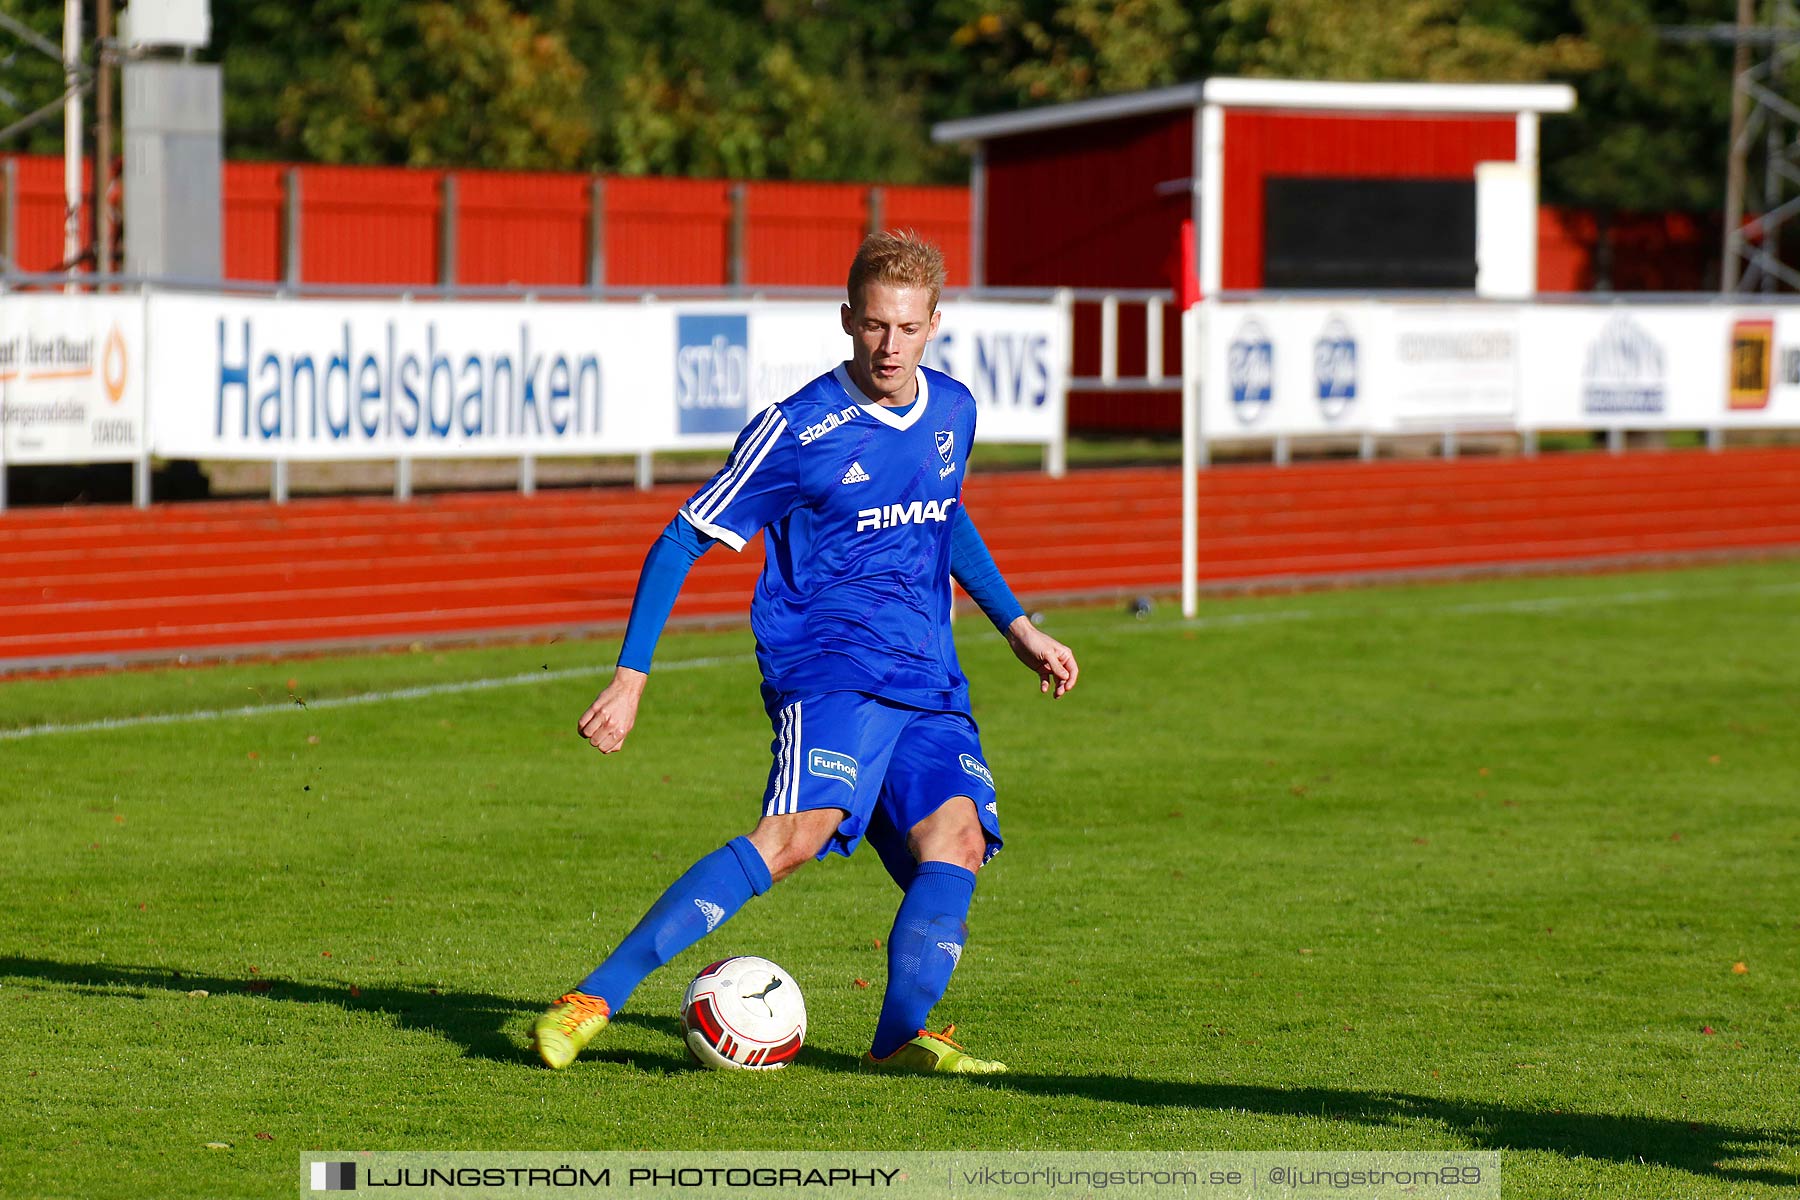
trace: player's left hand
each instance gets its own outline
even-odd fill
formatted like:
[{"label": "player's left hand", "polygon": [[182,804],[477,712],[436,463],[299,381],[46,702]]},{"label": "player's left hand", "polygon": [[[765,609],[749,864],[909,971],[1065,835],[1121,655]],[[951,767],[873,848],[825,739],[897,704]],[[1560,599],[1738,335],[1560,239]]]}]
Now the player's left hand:
[{"label": "player's left hand", "polygon": [[1079,674],[1079,668],[1073,650],[1037,629],[1026,616],[1020,616],[1007,628],[1007,640],[1017,658],[1040,677],[1040,692],[1058,699],[1075,687]]}]

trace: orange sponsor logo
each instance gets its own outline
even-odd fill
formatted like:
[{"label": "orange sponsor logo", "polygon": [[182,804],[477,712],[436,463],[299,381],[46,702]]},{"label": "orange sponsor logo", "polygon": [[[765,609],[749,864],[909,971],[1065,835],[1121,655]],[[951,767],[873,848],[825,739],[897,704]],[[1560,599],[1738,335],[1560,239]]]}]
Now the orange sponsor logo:
[{"label": "orange sponsor logo", "polygon": [[102,383],[110,403],[116,405],[120,402],[127,384],[127,371],[128,363],[125,343],[118,326],[114,325],[107,338],[102,352],[101,371]]},{"label": "orange sponsor logo", "polygon": [[1773,320],[1765,319],[1742,319],[1734,323],[1730,340],[1728,406],[1730,410],[1759,410],[1767,407],[1771,397],[1773,354]]}]

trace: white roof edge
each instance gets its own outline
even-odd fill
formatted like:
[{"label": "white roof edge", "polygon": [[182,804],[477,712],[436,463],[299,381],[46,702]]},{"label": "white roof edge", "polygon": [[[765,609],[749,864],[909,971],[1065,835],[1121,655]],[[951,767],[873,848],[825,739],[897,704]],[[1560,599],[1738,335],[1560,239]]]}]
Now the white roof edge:
[{"label": "white roof edge", "polygon": [[1156,89],[1019,111],[940,122],[931,128],[934,143],[974,141],[1120,119],[1212,103],[1227,107],[1437,113],[1558,113],[1572,111],[1576,102],[1575,90],[1567,84],[1503,84],[1305,81],[1225,77]]},{"label": "white roof edge", "polygon": [[1575,106],[1575,90],[1567,84],[1515,84],[1305,81],[1224,77],[1207,79],[1202,85],[1203,101],[1233,107],[1333,109],[1394,111],[1514,113],[1525,112],[1570,112]]},{"label": "white roof edge", "polygon": [[1162,88],[1013,112],[953,120],[934,125],[931,132],[932,140],[938,143],[978,140],[1119,119],[1140,115],[1199,106],[1202,100],[1203,83],[1189,83]]}]

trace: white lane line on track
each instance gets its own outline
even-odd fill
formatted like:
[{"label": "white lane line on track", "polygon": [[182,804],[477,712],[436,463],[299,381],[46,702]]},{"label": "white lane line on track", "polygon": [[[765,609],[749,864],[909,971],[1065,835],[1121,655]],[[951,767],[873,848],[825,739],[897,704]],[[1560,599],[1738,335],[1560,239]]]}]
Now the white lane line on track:
[{"label": "white lane line on track", "polygon": [[[332,709],[435,696],[457,694],[596,675],[611,668],[605,665],[523,673],[510,676],[467,680],[326,698],[271,704],[248,705],[235,708],[141,715],[62,724],[44,724],[12,729],[0,729],[0,742],[61,734],[110,731],[133,728]],[[742,654],[658,663],[655,669],[660,672],[699,669],[754,661],[754,655]]]}]

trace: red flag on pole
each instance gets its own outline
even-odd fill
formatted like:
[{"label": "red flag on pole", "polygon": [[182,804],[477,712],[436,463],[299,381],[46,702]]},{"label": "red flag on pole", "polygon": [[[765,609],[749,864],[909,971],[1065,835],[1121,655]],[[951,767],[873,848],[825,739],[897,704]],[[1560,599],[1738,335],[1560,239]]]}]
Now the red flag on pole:
[{"label": "red flag on pole", "polygon": [[1185,310],[1197,304],[1202,298],[1200,288],[1196,250],[1194,222],[1189,218],[1181,223],[1181,250],[1179,258],[1179,276],[1176,282],[1175,293],[1181,308]]}]

